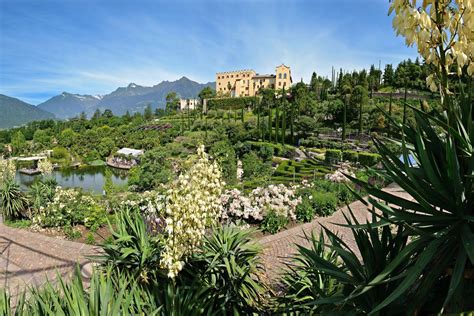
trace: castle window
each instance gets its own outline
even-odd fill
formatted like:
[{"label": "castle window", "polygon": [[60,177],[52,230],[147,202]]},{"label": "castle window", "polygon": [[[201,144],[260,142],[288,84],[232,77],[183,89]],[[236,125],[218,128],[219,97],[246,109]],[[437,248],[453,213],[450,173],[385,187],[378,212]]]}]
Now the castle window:
[{"label": "castle window", "polygon": [[279,82],[278,85],[281,86],[281,82]]},{"label": "castle window", "polygon": [[280,72],[279,77],[280,80],[282,78],[282,74]]},{"label": "castle window", "polygon": [[284,79],[287,79],[287,74],[285,72],[284,76]]}]

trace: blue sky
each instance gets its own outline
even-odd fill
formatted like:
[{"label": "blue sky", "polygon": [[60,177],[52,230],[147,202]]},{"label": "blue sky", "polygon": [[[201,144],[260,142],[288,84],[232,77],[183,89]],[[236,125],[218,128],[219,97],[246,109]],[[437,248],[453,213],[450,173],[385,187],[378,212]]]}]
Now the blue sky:
[{"label": "blue sky", "polygon": [[312,0],[209,1],[75,0],[0,0],[0,93],[19,98],[35,105],[63,91],[85,94],[105,94],[131,82],[151,86],[163,80],[174,80],[184,76],[200,82],[214,81],[216,72],[221,71],[252,68],[260,73],[272,73],[276,65],[284,63],[292,67],[293,81],[308,80],[313,71],[330,77],[332,66],[349,70],[358,69],[375,64],[397,63],[403,59],[417,57],[414,49],[405,47],[403,39],[396,36],[391,27],[391,17],[387,16],[388,0]]}]

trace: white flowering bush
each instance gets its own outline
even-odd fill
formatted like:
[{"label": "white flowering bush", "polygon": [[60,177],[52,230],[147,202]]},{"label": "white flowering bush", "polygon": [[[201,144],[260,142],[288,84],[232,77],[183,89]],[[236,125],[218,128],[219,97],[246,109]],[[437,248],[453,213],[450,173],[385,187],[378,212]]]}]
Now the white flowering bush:
[{"label": "white flowering bush", "polygon": [[264,218],[269,212],[275,212],[276,215],[281,216],[295,220],[296,218],[295,212],[297,205],[301,202],[301,198],[297,196],[294,188],[289,188],[282,184],[275,185],[273,184],[263,188],[260,187],[253,190],[250,195],[252,201],[252,205],[261,209],[261,212]]},{"label": "white flowering bush", "polygon": [[38,161],[38,169],[43,175],[48,176],[52,174],[53,170],[53,165],[46,159],[42,159]]},{"label": "white flowering bush", "polygon": [[222,209],[221,220],[227,220],[230,218],[238,218],[248,220],[252,220],[259,221],[263,219],[262,211],[260,207],[255,207],[250,198],[244,195],[240,190],[237,189],[227,190],[221,196]]},{"label": "white flowering bush", "polygon": [[126,206],[133,209],[137,210],[143,217],[146,224],[148,233],[155,236],[163,232],[165,223],[164,218],[165,210],[166,196],[161,193],[154,191],[146,191],[141,194],[135,199],[129,199],[121,203],[122,206]]},{"label": "white flowering bush", "polygon": [[228,190],[221,196],[222,210],[221,219],[227,221],[230,219],[241,219],[253,221],[262,221],[271,212],[278,216],[293,220],[296,218],[295,211],[298,204],[301,203],[301,198],[296,195],[296,187],[289,188],[282,184],[278,185],[270,185],[267,187],[259,187],[255,189],[247,196],[237,189]]},{"label": "white flowering bush", "polygon": [[74,189],[62,189],[58,187],[56,190],[53,200],[44,207],[40,207],[33,216],[33,223],[41,227],[60,227],[78,224],[83,224],[87,227],[92,227],[103,224],[106,219],[106,211],[91,197],[83,194],[79,191]]},{"label": "white flowering bush", "polygon": [[0,184],[2,184],[9,180],[13,179],[15,176],[16,171],[16,167],[13,161],[5,159],[2,157],[0,157]]},{"label": "white flowering bush", "polygon": [[164,245],[160,264],[162,268],[167,269],[169,278],[174,278],[183,267],[186,256],[190,254],[201,242],[207,228],[217,223],[221,210],[221,202],[220,198],[224,184],[222,180],[221,172],[220,168],[216,162],[211,162],[204,150],[204,145],[198,146],[197,158],[188,171],[180,175],[177,180],[171,183],[165,195],[164,208],[165,227],[164,228]]},{"label": "white flowering bush", "polygon": [[349,163],[342,163],[334,173],[326,174],[324,178],[332,182],[339,183],[343,183],[350,182],[349,178],[345,176],[348,175],[355,178],[355,174],[352,167]]}]

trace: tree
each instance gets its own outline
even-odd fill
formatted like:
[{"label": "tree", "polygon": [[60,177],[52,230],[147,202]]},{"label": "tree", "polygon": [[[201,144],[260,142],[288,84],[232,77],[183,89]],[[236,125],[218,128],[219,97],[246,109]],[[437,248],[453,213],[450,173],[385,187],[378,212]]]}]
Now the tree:
[{"label": "tree", "polygon": [[144,116],[145,120],[151,120],[153,117],[153,112],[150,104],[148,104],[144,111]]},{"label": "tree", "polygon": [[236,184],[237,168],[237,160],[235,152],[233,147],[231,143],[226,140],[222,140],[224,141],[219,141],[213,144],[208,153],[218,162],[222,169],[222,174],[223,178],[227,184]]},{"label": "tree", "polygon": [[351,105],[355,107],[358,106],[359,110],[358,112],[359,116],[359,127],[358,131],[360,135],[362,132],[362,124],[363,124],[362,120],[363,106],[367,103],[368,99],[368,94],[367,90],[364,86],[358,85],[354,88],[354,89],[351,96]]},{"label": "tree", "polygon": [[394,84],[394,74],[393,67],[391,64],[387,64],[385,67],[383,75],[383,82],[384,86],[393,86]]},{"label": "tree", "polygon": [[166,99],[166,111],[169,112],[177,111],[178,109],[180,99],[178,97],[176,93],[177,92],[171,92],[167,94]]},{"label": "tree", "polygon": [[64,147],[69,148],[75,143],[77,136],[77,134],[70,128],[66,128],[68,129],[63,130],[60,135],[58,141],[60,145]]},{"label": "tree", "polygon": [[100,119],[102,115],[100,109],[97,109],[94,113],[91,119],[92,120],[96,120]]},{"label": "tree", "polygon": [[110,109],[106,109],[106,111],[105,109],[102,115],[102,119],[103,118],[109,119],[114,117],[112,116],[114,116],[112,111]]},{"label": "tree", "polygon": [[205,99],[209,99],[215,97],[216,93],[215,92],[211,87],[207,86],[201,90],[198,95],[199,98],[201,102],[202,105]]},{"label": "tree", "polygon": [[11,142],[12,147],[13,149],[13,153],[15,154],[23,153],[26,147],[26,140],[24,135],[21,131],[17,131],[13,136]]},{"label": "tree", "polygon": [[129,185],[137,186],[135,187],[141,191],[150,190],[158,187],[159,185],[168,183],[172,179],[173,175],[172,165],[169,157],[169,153],[162,147],[147,151],[142,157],[139,166],[132,168],[129,178]]},{"label": "tree", "polygon": [[33,139],[34,144],[39,148],[44,148],[50,145],[51,143],[51,136],[44,130],[39,129],[34,132]]}]

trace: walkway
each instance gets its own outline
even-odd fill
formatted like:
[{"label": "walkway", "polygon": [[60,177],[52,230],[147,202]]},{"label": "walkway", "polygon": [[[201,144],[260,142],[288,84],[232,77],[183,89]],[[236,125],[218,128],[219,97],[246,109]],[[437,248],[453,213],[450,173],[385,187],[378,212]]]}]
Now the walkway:
[{"label": "walkway", "polygon": [[7,288],[13,297],[26,285],[31,286],[44,284],[48,280],[53,281],[57,279],[57,273],[66,278],[70,277],[75,268],[78,262],[86,278],[89,271],[89,265],[83,268],[89,261],[84,257],[94,254],[95,247],[84,244],[46,236],[25,230],[12,228],[7,226],[0,222],[0,288]]},{"label": "walkway", "polygon": [[[260,241],[264,248],[264,253],[263,257],[266,274],[267,279],[275,281],[277,276],[286,265],[284,264],[289,262],[289,258],[296,252],[297,248],[295,245],[310,246],[304,235],[311,236],[312,231],[318,237],[322,225],[334,232],[337,232],[352,250],[356,250],[356,245],[349,228],[342,227],[335,224],[346,224],[343,213],[349,214],[347,207],[344,207],[328,217],[323,217],[317,218],[311,222],[294,227],[276,234],[263,237]],[[367,211],[367,207],[361,201],[357,201],[350,204],[350,208],[359,222],[364,223],[371,218],[371,213]],[[397,186],[393,184],[383,190],[404,198],[410,199],[410,195]]]}]

